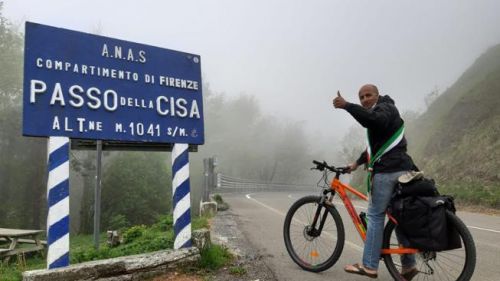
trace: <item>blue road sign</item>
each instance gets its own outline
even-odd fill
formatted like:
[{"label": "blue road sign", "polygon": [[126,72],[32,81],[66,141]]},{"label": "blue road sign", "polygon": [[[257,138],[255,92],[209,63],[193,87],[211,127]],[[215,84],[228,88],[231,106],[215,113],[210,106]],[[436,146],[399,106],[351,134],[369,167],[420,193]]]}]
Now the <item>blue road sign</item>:
[{"label": "blue road sign", "polygon": [[184,143],[200,145],[204,143],[203,107],[200,56],[126,41],[27,22],[25,37],[24,85],[23,106],[23,136],[66,136],[71,138],[162,143]]}]

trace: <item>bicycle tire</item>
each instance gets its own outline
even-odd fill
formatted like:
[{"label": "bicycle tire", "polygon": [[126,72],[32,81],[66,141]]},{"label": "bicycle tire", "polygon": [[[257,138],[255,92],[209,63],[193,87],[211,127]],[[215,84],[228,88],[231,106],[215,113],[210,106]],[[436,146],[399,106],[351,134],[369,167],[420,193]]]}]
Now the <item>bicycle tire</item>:
[{"label": "bicycle tire", "polygon": [[[310,224],[320,201],[321,197],[317,196],[306,196],[296,201],[290,208],[285,218],[283,232],[285,245],[288,252],[293,261],[303,269],[312,272],[320,272],[328,269],[336,263],[340,256],[343,250],[345,239],[345,234],[342,220],[336,208],[332,206],[323,205],[330,215],[327,219],[331,217],[334,222],[334,227],[337,233],[330,233],[330,229],[323,229],[320,236],[313,238],[306,234],[306,229]],[[318,243],[324,237],[328,237],[335,242],[332,253],[327,255],[327,259],[317,264],[313,264],[313,260],[307,261],[296,250],[297,243],[294,244],[294,240],[291,236],[292,220],[295,220],[293,226],[293,234],[296,234],[296,225],[298,230],[303,226],[302,234],[304,239],[300,245],[306,247],[308,242],[313,242],[309,247],[311,257],[315,252],[319,256],[329,244],[323,242],[321,250],[316,247]],[[298,212],[304,210],[304,205],[311,205],[311,212],[306,216],[307,222],[300,220]]]},{"label": "bicycle tire", "polygon": [[[469,281],[473,274],[476,262],[476,251],[474,242],[471,234],[466,226],[456,215],[449,211],[446,211],[447,218],[448,223],[455,227],[461,238],[462,248],[448,251],[432,252],[424,252],[416,254],[417,266],[419,273],[412,279],[413,281],[424,280],[446,280]],[[394,280],[405,280],[400,273],[401,266],[395,263],[394,259],[400,256],[387,254],[383,256],[386,267]],[[383,248],[388,249],[391,245],[391,239],[393,247],[397,242],[395,235],[395,224],[389,219],[384,231]],[[460,264],[454,274],[453,261],[464,259],[462,267]],[[453,274],[453,276],[444,278],[443,275],[447,273]],[[425,259],[430,259],[431,256],[433,261],[425,262]],[[429,269],[436,269],[440,271],[438,273]]]}]

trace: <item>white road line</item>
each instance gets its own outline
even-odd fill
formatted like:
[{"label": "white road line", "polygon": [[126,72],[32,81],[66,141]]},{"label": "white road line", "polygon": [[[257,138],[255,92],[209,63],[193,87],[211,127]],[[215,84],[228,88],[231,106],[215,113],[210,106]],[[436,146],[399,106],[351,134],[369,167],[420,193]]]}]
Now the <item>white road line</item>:
[{"label": "white road line", "polygon": [[483,228],[475,226],[466,226],[469,228],[481,230],[486,231],[497,233],[500,233],[500,231],[486,228]]},{"label": "white road line", "polygon": [[266,208],[284,217],[286,216],[286,214],[280,211],[261,202],[255,199],[250,196],[252,193],[246,195],[246,198],[253,201]]},{"label": "white road line", "polygon": [[[280,215],[284,217],[286,216],[286,214],[280,211],[261,202],[251,197],[252,193],[248,194],[246,194],[246,198],[253,201],[258,204]],[[345,242],[348,245],[361,252],[363,251],[363,247],[360,246],[346,239]],[[332,236],[334,235],[329,235]]]}]

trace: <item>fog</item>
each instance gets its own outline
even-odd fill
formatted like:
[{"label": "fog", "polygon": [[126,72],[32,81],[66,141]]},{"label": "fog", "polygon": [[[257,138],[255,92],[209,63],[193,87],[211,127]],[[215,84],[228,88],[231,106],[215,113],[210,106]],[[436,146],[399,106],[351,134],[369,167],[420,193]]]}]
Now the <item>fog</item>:
[{"label": "fog", "polygon": [[4,4],[4,16],[21,27],[25,20],[80,31],[100,34],[107,36],[201,55],[203,78],[212,91],[232,97],[243,94],[255,95],[265,114],[303,122],[309,134],[335,135],[339,139],[355,121],[342,111],[333,109],[331,101],[338,89],[348,101],[357,102],[357,91],[363,83],[377,84],[381,92],[394,98],[401,111],[424,111],[424,97],[435,89],[441,92],[451,85],[475,59],[489,47],[500,42],[500,1],[315,1],[280,0],[276,1],[230,1],[128,1],[6,0]]}]

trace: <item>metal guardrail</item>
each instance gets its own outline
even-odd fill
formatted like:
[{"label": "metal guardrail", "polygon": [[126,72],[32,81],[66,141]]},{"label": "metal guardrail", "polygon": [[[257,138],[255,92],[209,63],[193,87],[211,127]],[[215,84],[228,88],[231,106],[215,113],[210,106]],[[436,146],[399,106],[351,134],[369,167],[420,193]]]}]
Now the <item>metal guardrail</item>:
[{"label": "metal guardrail", "polygon": [[308,184],[295,184],[287,183],[265,182],[257,181],[249,179],[244,179],[227,176],[219,173],[217,176],[217,180],[216,187],[214,191],[219,193],[230,192],[245,192],[268,191],[294,191],[298,190],[303,191],[314,191],[319,189],[316,185]]}]

